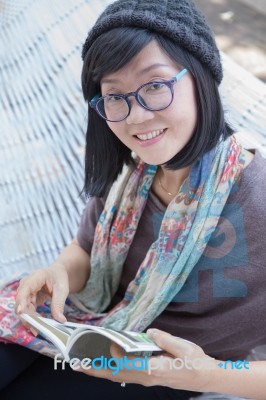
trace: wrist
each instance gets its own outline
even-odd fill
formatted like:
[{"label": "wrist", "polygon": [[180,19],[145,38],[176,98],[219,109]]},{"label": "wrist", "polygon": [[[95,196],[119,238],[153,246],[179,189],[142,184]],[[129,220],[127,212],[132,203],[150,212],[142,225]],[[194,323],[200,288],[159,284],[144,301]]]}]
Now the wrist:
[{"label": "wrist", "polygon": [[57,260],[53,262],[49,267],[51,269],[58,269],[58,268],[62,269],[67,270],[67,266],[61,261]]},{"label": "wrist", "polygon": [[221,361],[211,357],[209,357],[204,360],[204,364],[200,370],[200,378],[199,380],[200,384],[198,388],[197,389],[198,391],[203,393],[214,392],[213,387],[216,386],[216,382],[219,382],[220,376],[219,372],[220,372],[218,365]]},{"label": "wrist", "polygon": [[205,393],[208,392],[213,392],[218,391],[218,384],[221,379],[221,370],[218,365],[221,361],[214,358],[212,358],[212,362],[208,371],[208,379],[206,379],[205,384],[201,389],[201,391]]},{"label": "wrist", "polygon": [[54,262],[47,268],[53,272],[58,272],[59,270],[63,271],[63,272],[68,274],[67,266],[63,263],[59,261],[56,261]]},{"label": "wrist", "polygon": [[236,361],[236,365],[239,367],[234,367],[235,363],[230,360],[226,362],[221,360],[213,359],[214,364],[209,376],[210,378],[205,388],[205,392],[213,392],[233,394],[237,394],[239,387],[239,383],[247,378],[246,371],[239,363],[243,364],[243,361]]}]

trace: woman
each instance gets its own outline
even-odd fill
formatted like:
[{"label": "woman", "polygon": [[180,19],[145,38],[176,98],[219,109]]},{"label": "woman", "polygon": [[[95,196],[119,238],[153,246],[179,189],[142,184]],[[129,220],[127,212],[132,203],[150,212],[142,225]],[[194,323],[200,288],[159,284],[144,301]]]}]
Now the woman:
[{"label": "woman", "polygon": [[[64,384],[66,392],[77,382],[92,393],[105,395],[113,389],[117,398],[139,396],[146,398],[189,398],[203,392],[213,391],[264,399],[266,362],[245,363],[246,356],[253,347],[265,343],[265,247],[260,239],[266,215],[261,200],[266,187],[263,177],[266,165],[260,154],[243,149],[232,135],[233,131],[225,121],[218,90],[222,77],[220,56],[211,32],[203,17],[191,1],[130,1],[120,0],[108,6],[89,33],[83,48],[82,86],[85,99],[89,104],[84,193],[90,196],[82,218],[77,236],[48,269],[36,271],[20,281],[16,299],[16,312],[35,312],[37,306],[51,296],[51,315],[63,323],[66,315],[111,328],[143,331],[149,328],[159,328],[168,332],[150,331],[156,341],[166,352],[159,369],[156,358],[151,358],[152,374],[145,371],[122,371],[115,377],[108,371],[86,371],[80,375],[68,370],[68,384]],[[25,387],[30,371],[42,370],[42,377],[35,376],[36,388],[45,378],[54,379],[55,371],[48,372],[48,361],[42,356],[15,380],[17,387]],[[185,368],[174,369],[169,367],[169,360],[177,359],[189,361]],[[228,360],[241,360],[241,364],[231,364],[233,371],[226,369]],[[132,383],[123,389],[108,380]],[[13,394],[10,384],[3,392],[5,396]],[[199,360],[204,363],[198,369],[194,363]],[[114,348],[112,353],[121,357],[119,350]],[[60,384],[57,376],[53,384]],[[34,395],[32,387],[27,394]]]}]

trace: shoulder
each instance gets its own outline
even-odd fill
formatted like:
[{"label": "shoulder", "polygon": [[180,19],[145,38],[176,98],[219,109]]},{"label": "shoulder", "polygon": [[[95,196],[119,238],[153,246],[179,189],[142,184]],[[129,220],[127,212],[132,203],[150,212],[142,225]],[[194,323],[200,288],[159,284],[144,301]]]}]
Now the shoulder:
[{"label": "shoulder", "polygon": [[249,161],[248,165],[243,170],[240,178],[236,185],[235,184],[233,188],[228,200],[230,202],[236,202],[249,207],[249,209],[257,210],[261,211],[263,216],[266,215],[266,207],[265,209],[264,204],[266,193],[266,160],[261,154],[258,150],[251,149],[253,150],[249,150],[255,155]]},{"label": "shoulder", "polygon": [[93,196],[88,198],[84,207],[79,225],[80,230],[81,228],[88,229],[89,226],[94,226],[96,225],[102,211],[103,211],[106,199],[105,197],[97,197]]},{"label": "shoulder", "polygon": [[255,190],[256,192],[265,190],[266,186],[266,160],[261,154],[258,150],[251,150],[254,156],[248,161],[250,161],[242,173],[240,181],[240,186],[242,190],[246,190],[251,189]]},{"label": "shoulder", "polygon": [[92,212],[97,211],[95,212],[102,211],[105,205],[111,186],[109,186],[105,193],[102,197],[92,196],[88,197],[85,203],[85,205],[83,213]]}]

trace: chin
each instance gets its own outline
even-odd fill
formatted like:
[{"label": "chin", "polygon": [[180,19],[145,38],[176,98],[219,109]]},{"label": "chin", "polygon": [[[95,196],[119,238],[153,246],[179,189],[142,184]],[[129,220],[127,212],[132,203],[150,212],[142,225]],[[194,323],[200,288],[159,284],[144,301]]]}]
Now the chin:
[{"label": "chin", "polygon": [[166,163],[174,157],[174,155],[172,156],[167,158],[165,157],[156,157],[156,159],[153,155],[153,157],[145,157],[139,156],[141,160],[147,164],[151,165],[155,165],[159,166],[164,164]]},{"label": "chin", "polygon": [[144,157],[140,157],[141,160],[145,163],[150,165],[154,165],[158,166],[167,162],[166,160],[161,160],[163,161],[156,159],[156,160],[152,158]]}]

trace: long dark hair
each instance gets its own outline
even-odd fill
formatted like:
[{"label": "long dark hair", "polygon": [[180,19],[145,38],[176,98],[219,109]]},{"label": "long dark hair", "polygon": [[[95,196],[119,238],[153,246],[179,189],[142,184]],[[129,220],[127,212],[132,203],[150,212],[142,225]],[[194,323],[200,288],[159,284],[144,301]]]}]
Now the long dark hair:
[{"label": "long dark hair", "polygon": [[[115,72],[124,66],[148,44],[153,40],[157,41],[162,50],[173,60],[180,65],[189,69],[195,79],[198,113],[196,129],[188,143],[172,159],[165,163],[164,167],[174,170],[183,168],[192,164],[206,152],[215,146],[221,138],[225,139],[234,132],[225,120],[217,83],[208,69],[204,66],[191,54],[166,37],[147,29],[128,27],[122,27],[110,30],[97,38],[87,53],[84,61],[82,73],[82,89],[85,100],[89,101],[97,94],[101,92],[100,81],[105,74]],[[88,121],[86,137],[85,170],[85,181],[82,193],[86,196],[104,196],[121,171],[124,164],[134,164],[130,149],[123,144],[110,129],[104,119],[88,106]]]}]

